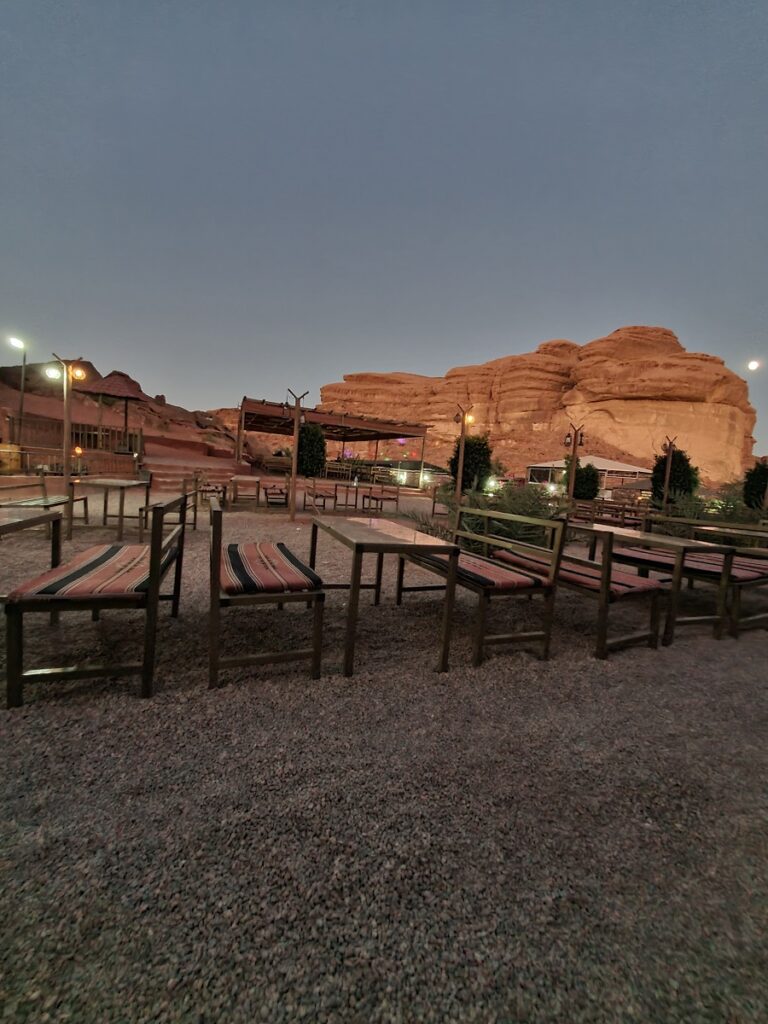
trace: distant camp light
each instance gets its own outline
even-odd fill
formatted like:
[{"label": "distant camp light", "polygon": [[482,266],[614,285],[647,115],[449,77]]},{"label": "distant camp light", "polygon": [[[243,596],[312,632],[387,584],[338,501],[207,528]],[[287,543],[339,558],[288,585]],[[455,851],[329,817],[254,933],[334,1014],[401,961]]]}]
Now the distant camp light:
[{"label": "distant camp light", "polygon": [[73,367],[71,371],[71,375],[73,379],[80,381],[84,380],[86,377],[86,373],[84,369],[80,367]]},{"label": "distant camp light", "polygon": [[57,380],[61,379],[62,375],[60,368],[51,366],[45,368],[45,376],[49,379],[53,380]]},{"label": "distant camp light", "polygon": [[73,450],[74,454],[79,457],[83,455],[83,449],[79,446],[75,446]]},{"label": "distant camp light", "polygon": [[[755,371],[760,368],[760,364],[759,360],[753,360],[748,361],[747,368],[751,371]],[[8,339],[11,340],[13,339]]]},{"label": "distant camp light", "polygon": [[16,337],[8,337],[8,341],[11,346],[15,348],[23,351],[26,347],[24,341]]}]

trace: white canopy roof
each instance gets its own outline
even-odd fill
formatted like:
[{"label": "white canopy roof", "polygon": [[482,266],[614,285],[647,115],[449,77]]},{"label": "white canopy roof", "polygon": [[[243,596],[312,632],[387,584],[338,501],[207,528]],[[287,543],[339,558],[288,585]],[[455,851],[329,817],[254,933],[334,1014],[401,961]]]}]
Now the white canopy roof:
[{"label": "white canopy roof", "polygon": [[[618,473],[631,474],[637,473],[649,475],[653,472],[649,469],[595,456],[579,455],[580,466],[584,466],[590,463],[600,472],[606,471]],[[530,464],[527,469],[565,469],[565,460],[557,460],[555,461]]]}]

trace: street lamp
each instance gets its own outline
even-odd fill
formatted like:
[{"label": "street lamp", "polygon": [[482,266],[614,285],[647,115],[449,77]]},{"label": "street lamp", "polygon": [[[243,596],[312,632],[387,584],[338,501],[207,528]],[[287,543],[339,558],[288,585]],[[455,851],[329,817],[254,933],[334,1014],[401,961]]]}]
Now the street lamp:
[{"label": "street lamp", "polygon": [[458,460],[456,481],[454,499],[456,507],[455,516],[455,528],[458,529],[460,516],[460,509],[462,497],[462,489],[465,452],[466,428],[474,422],[474,417],[470,414],[471,406],[466,409],[459,405],[458,410],[454,417],[454,421],[460,425]]},{"label": "street lamp", "polygon": [[20,445],[22,438],[26,369],[26,345],[24,341],[16,337],[10,336],[8,339],[9,344],[16,349],[21,351],[22,355],[19,408],[17,428],[15,434],[15,443]]},{"label": "street lamp", "polygon": [[44,373],[49,380],[62,380],[63,400],[64,407],[62,452],[63,456],[63,481],[64,493],[70,498],[68,536],[71,537],[72,525],[72,496],[70,492],[71,464],[72,455],[71,444],[71,408],[72,380],[82,381],[87,377],[84,369],[77,365],[77,361],[66,360],[53,353],[54,357],[60,364],[46,367]]},{"label": "street lamp", "polygon": [[569,429],[563,441],[564,446],[570,449],[570,462],[568,478],[568,495],[569,503],[573,501],[576,475],[577,457],[577,448],[584,445],[583,424],[579,426],[569,423]]},{"label": "street lamp", "polygon": [[[293,421],[293,442],[289,515],[290,521],[294,521],[296,512],[296,494],[297,484],[298,454],[300,427],[305,422],[305,417],[300,405],[301,401],[309,392],[305,392],[300,396],[295,394],[292,390],[288,389],[289,394],[294,398]],[[287,405],[283,406],[287,414]]]},{"label": "street lamp", "polygon": [[666,513],[668,511],[669,493],[673,456],[676,449],[676,437],[671,439],[667,435],[665,440],[662,444],[662,450],[666,455],[665,474],[664,478],[662,504],[662,511]]}]

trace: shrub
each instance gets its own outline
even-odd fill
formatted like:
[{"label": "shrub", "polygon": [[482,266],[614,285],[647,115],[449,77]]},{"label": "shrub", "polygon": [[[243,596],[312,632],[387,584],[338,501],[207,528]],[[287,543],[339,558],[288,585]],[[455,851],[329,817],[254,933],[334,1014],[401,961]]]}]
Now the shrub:
[{"label": "shrub", "polygon": [[600,480],[598,471],[593,464],[587,463],[583,468],[577,464],[574,488],[574,498],[581,500],[594,500],[598,495],[600,487]]},{"label": "shrub", "polygon": [[762,509],[768,483],[768,462],[758,462],[745,474],[743,485],[743,498],[745,505],[752,509]]},{"label": "shrub", "polygon": [[[483,491],[489,478],[492,474],[492,450],[489,443],[488,435],[466,436],[465,441],[464,461],[461,487],[462,493],[474,489]],[[449,470],[455,482],[458,471],[460,438],[457,438],[449,464]]]},{"label": "shrub", "polygon": [[299,434],[298,455],[298,475],[310,478],[322,476],[325,470],[326,454],[326,444],[324,435],[321,428],[316,424],[305,423],[301,425]]},{"label": "shrub", "polygon": [[[681,496],[694,494],[699,484],[699,473],[698,468],[691,465],[689,457],[685,451],[675,448],[672,454],[672,460],[669,484],[669,496],[672,503],[678,503]],[[664,483],[666,469],[667,455],[661,454],[656,456],[651,478],[652,490],[654,501],[660,504],[663,499]]]}]

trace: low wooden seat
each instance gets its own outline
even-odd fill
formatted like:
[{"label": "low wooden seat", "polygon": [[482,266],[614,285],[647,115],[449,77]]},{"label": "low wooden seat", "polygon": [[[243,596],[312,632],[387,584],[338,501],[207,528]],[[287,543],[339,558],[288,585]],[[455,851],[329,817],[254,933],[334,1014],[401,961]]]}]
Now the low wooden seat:
[{"label": "low wooden seat", "polygon": [[[602,659],[607,657],[610,651],[622,649],[634,644],[645,643],[651,648],[658,649],[660,620],[659,602],[663,589],[662,582],[619,571],[612,565],[611,554],[612,534],[605,532],[602,563],[563,554],[557,573],[557,583],[599,600],[598,625],[595,656]],[[650,617],[648,630],[608,639],[609,608],[612,603],[630,598],[648,598],[650,603]],[[547,575],[548,561],[535,553],[519,553],[502,549],[494,551],[495,558],[516,568]]]},{"label": "low wooden seat", "polygon": [[288,506],[289,493],[287,488],[274,485],[267,485],[263,487],[263,492],[265,499],[266,506]]},{"label": "low wooden seat", "polygon": [[[768,585],[768,551],[761,548],[759,553],[744,549],[735,555],[718,553],[690,553],[686,555],[682,568],[682,576],[689,580],[713,584],[726,594],[729,635],[738,636],[741,629],[768,626],[768,613],[762,612],[747,616],[742,615],[741,599],[744,590]],[[630,545],[613,549],[613,557],[616,562],[632,566],[645,575],[652,571],[663,574],[672,572],[676,559],[672,552]]]},{"label": "low wooden seat", "polygon": [[[535,553],[548,563],[548,571],[531,570],[518,566],[504,565],[497,559],[466,551],[459,553],[456,583],[478,595],[478,611],[474,630],[472,664],[478,666],[483,662],[485,645],[505,643],[540,643],[540,657],[544,660],[549,657],[558,566],[561,557],[565,526],[561,521],[537,519],[493,511],[461,507],[457,526],[452,533],[456,542],[487,548],[492,540],[493,546],[526,554]],[[490,600],[502,598],[531,598],[540,596],[544,599],[543,629],[535,631],[486,635],[486,618]],[[396,598],[397,604],[401,604],[403,593],[439,589],[434,586],[404,586],[405,560],[447,578],[449,561],[446,556],[425,555],[399,556]],[[548,540],[548,546],[543,548],[523,540],[506,539],[493,532],[514,529],[536,532]]]},{"label": "low wooden seat", "polygon": [[[300,560],[282,543],[253,542],[223,545],[222,511],[216,499],[211,499],[210,581],[210,607],[209,688],[219,687],[220,669],[310,659],[312,678],[319,678],[321,671],[323,613],[325,595],[321,578]],[[287,603],[301,602],[313,608],[312,646],[298,650],[220,657],[221,608],[239,605],[276,604],[279,610]]]},{"label": "low wooden seat", "polygon": [[[160,600],[171,600],[171,614],[176,618],[179,608],[184,542],[186,495],[169,502],[153,507],[150,545],[113,544],[91,547],[73,557],[70,561],[22,583],[9,594],[5,606],[7,629],[7,701],[9,707],[22,706],[24,681],[127,676],[137,674],[141,676],[141,696],[148,697],[154,693],[154,669],[158,608]],[[35,612],[58,613],[90,610],[96,619],[102,611],[111,609],[141,609],[145,611],[143,658],[139,663],[42,668],[23,671],[23,616]],[[164,537],[164,526],[166,514],[180,509],[180,522]],[[172,566],[175,566],[173,589],[169,594],[160,594],[161,582]]]},{"label": "low wooden seat", "polygon": [[324,486],[315,480],[307,480],[303,492],[303,509],[306,510],[308,502],[313,510],[317,511],[319,510],[326,511],[327,502],[332,501],[335,508],[336,500],[336,487],[332,485],[328,485]]}]

